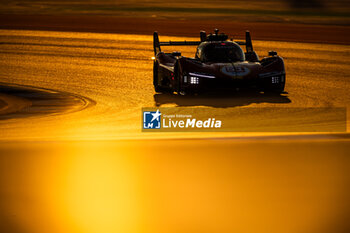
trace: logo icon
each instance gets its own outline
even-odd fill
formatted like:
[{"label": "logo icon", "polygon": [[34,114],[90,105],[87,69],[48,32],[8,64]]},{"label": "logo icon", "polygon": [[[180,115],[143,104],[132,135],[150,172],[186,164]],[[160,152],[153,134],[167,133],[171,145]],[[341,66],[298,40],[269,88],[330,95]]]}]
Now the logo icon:
[{"label": "logo icon", "polygon": [[161,114],[158,109],[156,112],[152,111],[144,111],[143,114],[143,128],[146,129],[160,129],[161,125]]}]

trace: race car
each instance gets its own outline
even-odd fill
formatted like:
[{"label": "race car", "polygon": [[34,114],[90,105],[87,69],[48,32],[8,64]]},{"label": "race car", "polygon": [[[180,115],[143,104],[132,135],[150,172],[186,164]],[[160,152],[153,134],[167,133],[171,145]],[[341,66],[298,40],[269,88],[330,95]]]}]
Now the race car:
[{"label": "race car", "polygon": [[[238,90],[246,88],[254,88],[259,91],[280,93],[284,91],[286,76],[283,58],[277,55],[276,51],[270,51],[267,57],[260,60],[253,48],[250,32],[246,30],[246,37],[245,41],[240,41],[228,40],[228,36],[223,33],[219,34],[219,30],[215,29],[214,33],[207,35],[205,31],[200,31],[200,41],[178,41],[160,42],[158,33],[154,31],[153,40],[154,52],[153,83],[156,92],[169,92],[183,95],[191,93],[197,93],[212,90]],[[195,57],[193,58],[181,56],[181,52],[166,53],[161,50],[161,46],[197,46]],[[246,52],[241,48],[244,44],[246,48]]]}]

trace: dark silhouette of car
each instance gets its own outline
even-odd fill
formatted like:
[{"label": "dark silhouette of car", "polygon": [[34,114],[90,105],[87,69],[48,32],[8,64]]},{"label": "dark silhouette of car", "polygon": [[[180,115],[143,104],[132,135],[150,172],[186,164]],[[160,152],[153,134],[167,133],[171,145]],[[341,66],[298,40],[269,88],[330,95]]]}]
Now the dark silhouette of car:
[{"label": "dark silhouette of car", "polygon": [[[237,41],[229,40],[227,35],[215,29],[215,33],[207,35],[204,31],[200,31],[200,41],[178,41],[160,42],[158,33],[154,31],[154,55],[153,83],[156,92],[168,92],[180,94],[197,93],[210,90],[236,90],[244,88],[254,88],[260,91],[282,93],[284,90],[286,78],[283,58],[277,55],[276,51],[269,51],[269,56],[260,60],[253,48],[250,32],[246,31],[246,41]],[[161,50],[161,46],[197,46],[195,57],[192,58],[181,56],[181,52],[166,53]],[[247,48],[245,53],[241,47],[243,44]]]}]

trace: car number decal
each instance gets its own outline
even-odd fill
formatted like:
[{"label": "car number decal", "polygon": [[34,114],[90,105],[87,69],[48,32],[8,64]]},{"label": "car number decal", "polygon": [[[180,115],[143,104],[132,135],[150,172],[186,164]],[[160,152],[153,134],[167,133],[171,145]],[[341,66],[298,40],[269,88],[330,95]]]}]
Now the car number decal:
[{"label": "car number decal", "polygon": [[233,67],[235,66],[225,66],[221,68],[221,72],[227,75],[235,77],[241,77],[246,75],[250,73],[250,71],[247,67],[241,66]]}]

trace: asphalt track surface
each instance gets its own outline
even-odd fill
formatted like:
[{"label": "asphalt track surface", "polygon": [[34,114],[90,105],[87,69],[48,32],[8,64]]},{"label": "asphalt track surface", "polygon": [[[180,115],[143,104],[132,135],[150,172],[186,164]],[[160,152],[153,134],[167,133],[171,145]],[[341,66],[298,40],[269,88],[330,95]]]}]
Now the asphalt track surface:
[{"label": "asphalt track surface", "polygon": [[[56,116],[41,118],[40,123],[28,128],[28,123],[33,121],[31,117],[1,122],[2,140],[28,140],[32,138],[44,140],[67,140],[98,139],[107,140],[131,138],[168,137],[181,137],[185,134],[143,134],[140,130],[141,107],[209,107],[218,112],[229,109],[248,107],[254,109],[266,109],[267,113],[260,115],[253,112],[247,118],[248,123],[254,130],[254,122],[268,121],[276,112],[269,110],[269,107],[282,108],[293,117],[307,118],[308,112],[293,114],[293,107],[330,107],[348,107],[350,100],[347,91],[350,85],[348,81],[350,68],[347,63],[350,50],[348,46],[299,43],[254,41],[255,49],[262,57],[270,50],[277,50],[285,59],[287,76],[286,93],[278,96],[253,93],[238,93],[230,95],[213,95],[184,97],[165,94],[155,94],[152,85],[152,37],[108,34],[29,31],[14,31],[2,30],[1,35],[1,82],[36,87],[86,97],[87,102],[94,102],[95,107],[69,114],[57,114]],[[195,47],[181,48],[184,55],[193,56]],[[221,135],[196,134],[184,137],[212,137]],[[330,125],[328,132],[331,132],[332,122],[325,116],[321,123]],[[276,120],[275,127],[283,124],[284,117]],[[165,41],[170,39],[185,40],[186,38],[178,38],[160,37]],[[240,136],[234,133],[226,136]],[[180,48],[169,48],[170,51]],[[226,118],[233,117],[226,114]]]},{"label": "asphalt track surface", "polygon": [[[136,35],[34,31],[0,30],[0,73],[1,87],[5,90],[0,97],[1,129],[0,186],[1,228],[8,232],[284,232],[314,232],[347,231],[350,227],[345,217],[349,214],[348,190],[349,184],[349,142],[347,133],[309,133],[303,132],[261,133],[157,133],[145,134],[140,131],[141,107],[209,107],[220,113],[221,109],[240,108],[260,109],[267,118],[275,113],[263,109],[284,108],[293,117],[293,107],[349,107],[349,46],[330,44],[254,41],[255,49],[261,57],[270,50],[276,50],[285,58],[287,77],[286,93],[279,96],[241,93],[232,95],[183,97],[154,93],[152,83],[152,36]],[[259,121],[261,117],[253,112],[248,121]],[[184,48],[184,55],[194,55],[194,49]],[[329,121],[326,113],[321,123],[327,125]],[[164,40],[185,38],[160,37]],[[26,96],[19,89],[28,91]]]}]

